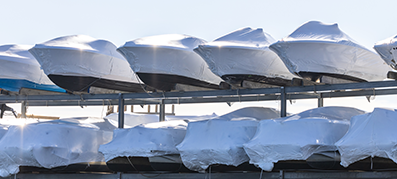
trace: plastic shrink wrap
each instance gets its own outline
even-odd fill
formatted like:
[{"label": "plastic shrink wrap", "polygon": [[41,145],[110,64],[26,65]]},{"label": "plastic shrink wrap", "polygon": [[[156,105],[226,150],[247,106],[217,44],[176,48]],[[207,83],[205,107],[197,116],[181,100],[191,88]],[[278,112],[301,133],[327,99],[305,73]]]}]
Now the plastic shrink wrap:
[{"label": "plastic shrink wrap", "polygon": [[244,108],[212,119],[188,123],[188,126],[186,136],[182,142],[177,147],[180,153],[184,165],[191,170],[202,171],[212,164],[220,164],[237,166],[244,162],[248,161],[249,159],[243,148],[243,144],[249,141],[254,135],[256,131],[258,123],[258,120],[278,118],[280,113],[274,109],[257,107],[253,107],[249,108]]},{"label": "plastic shrink wrap", "polygon": [[349,121],[352,116],[363,114],[364,112],[355,108],[339,107],[324,107],[310,110],[297,114],[288,117],[271,120],[263,120],[259,122],[258,130],[252,140],[244,144],[244,148],[250,159],[250,163],[255,165],[264,170],[271,171],[276,163],[281,160],[305,160],[314,153],[325,151],[335,151],[337,147],[333,144],[340,139],[347,132],[349,125]]},{"label": "plastic shrink wrap", "polygon": [[0,88],[10,91],[15,92],[19,92],[21,88],[29,88],[33,89],[60,92],[66,92],[64,90],[54,84],[44,73],[40,65],[32,55],[28,51],[31,46],[23,45],[2,45],[0,48]]},{"label": "plastic shrink wrap", "polygon": [[378,42],[374,45],[374,48],[384,61],[394,69],[396,70],[397,68],[397,57],[397,36],[394,36]]},{"label": "plastic shrink wrap", "polygon": [[[129,91],[142,91],[142,90],[139,84],[141,82],[129,66],[128,62],[124,58],[123,56],[116,51],[116,46],[109,41],[96,39],[92,37],[84,35],[70,35],[56,38],[34,46],[29,51],[37,60],[41,65],[46,75],[48,75],[53,82],[70,91],[87,91],[90,86]],[[134,89],[125,88],[126,84],[133,85]],[[120,87],[119,83],[124,83]],[[118,83],[112,83],[114,81]]]},{"label": "plastic shrink wrap", "polygon": [[397,132],[395,128],[397,125],[397,111],[392,109],[375,108],[373,112],[353,117],[351,121],[351,125],[346,135],[335,144],[337,147],[341,156],[341,165],[347,168],[350,164],[369,157],[377,157],[388,158],[397,163]]},{"label": "plastic shrink wrap", "polygon": [[247,27],[234,31],[211,42],[199,45],[193,50],[197,53],[205,60],[212,72],[221,77],[226,81],[235,79],[245,75],[248,79],[250,74],[251,76],[255,75],[270,78],[279,78],[291,80],[292,78],[297,76],[290,73],[280,58],[274,52],[269,49],[269,45],[275,42],[275,41],[270,35],[266,33],[260,28],[255,29]]},{"label": "plastic shrink wrap", "polygon": [[146,37],[127,42],[122,46],[118,50],[128,61],[133,69],[145,83],[158,89],[167,91],[175,89],[175,83],[185,84],[195,86],[208,87],[212,86],[215,88],[219,85],[222,80],[210,71],[209,67],[201,57],[192,50],[198,46],[198,45],[206,43],[204,40],[190,36],[178,34],[169,34],[165,35],[162,35]]},{"label": "plastic shrink wrap", "polygon": [[78,119],[64,119],[45,122],[34,123],[23,125],[17,125],[9,127],[8,131],[0,141],[0,176],[4,177],[19,172],[19,166],[29,166],[50,168],[78,163],[93,162],[99,162],[104,161],[103,155],[98,152],[99,145],[109,142],[112,138],[112,130],[116,128],[102,119],[88,118],[82,118]]},{"label": "plastic shrink wrap", "polygon": [[179,154],[175,146],[180,143],[183,139],[186,133],[187,121],[181,120],[174,120],[170,121],[156,122],[139,125],[129,129],[118,129],[114,130],[113,140],[109,143],[100,146],[99,151],[104,154],[106,162],[117,157],[151,157],[167,155],[172,154]]},{"label": "plastic shrink wrap", "polygon": [[310,21],[301,26],[288,36],[271,45],[270,49],[277,53],[291,73],[299,74],[300,76],[314,80],[320,75],[329,76],[354,81],[380,81],[386,78],[387,74],[391,69],[377,54],[360,45],[339,29],[338,24],[326,24],[316,21]]}]

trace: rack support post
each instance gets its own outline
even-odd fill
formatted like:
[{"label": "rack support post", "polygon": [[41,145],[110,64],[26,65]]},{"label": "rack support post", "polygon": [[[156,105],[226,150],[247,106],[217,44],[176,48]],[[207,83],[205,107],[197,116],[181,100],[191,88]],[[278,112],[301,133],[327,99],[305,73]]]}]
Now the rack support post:
[{"label": "rack support post", "polygon": [[281,108],[280,117],[286,117],[286,113],[287,109],[286,110],[287,106],[287,103],[285,89],[284,87],[279,88],[281,89],[280,100],[282,101],[280,102]]},{"label": "rack support post", "polygon": [[21,104],[21,118],[26,118],[27,106],[26,107],[27,102],[25,101],[24,100]]},{"label": "rack support post", "polygon": [[159,107],[160,105],[159,118],[160,123],[161,121],[165,121],[165,108],[164,99],[162,99],[161,98],[160,103]]},{"label": "rack support post", "polygon": [[118,100],[119,104],[118,103],[119,107],[118,105],[119,110],[118,117],[118,128],[124,128],[124,102],[123,94],[119,93],[119,98]]},{"label": "rack support post", "polygon": [[320,93],[318,97],[318,107],[323,107],[324,106],[324,102],[322,94]]}]

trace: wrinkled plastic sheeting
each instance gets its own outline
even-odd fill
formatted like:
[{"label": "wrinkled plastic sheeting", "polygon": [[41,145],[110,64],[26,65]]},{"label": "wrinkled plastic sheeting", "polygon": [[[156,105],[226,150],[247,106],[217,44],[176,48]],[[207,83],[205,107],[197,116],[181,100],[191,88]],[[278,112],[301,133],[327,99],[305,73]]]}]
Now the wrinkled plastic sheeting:
[{"label": "wrinkled plastic sheeting", "polygon": [[[49,85],[56,86],[44,73],[39,64],[36,60],[28,51],[31,46],[27,45],[2,45],[0,48],[0,60],[1,64],[0,69],[1,73],[0,74],[0,78],[5,79],[9,79],[26,80],[38,84]],[[5,89],[11,91],[17,91],[13,90]]]},{"label": "wrinkled plastic sheeting", "polygon": [[397,68],[397,36],[394,36],[378,42],[374,45],[374,48],[376,51],[386,63],[396,70]]},{"label": "wrinkled plastic sheeting", "polygon": [[99,145],[110,142],[113,133],[109,131],[100,130],[99,127],[86,124],[81,124],[68,121],[57,120],[57,121],[38,123],[16,126],[11,126],[8,131],[0,141],[0,167],[1,165],[0,175],[3,177],[19,172],[18,166],[29,166],[51,168],[61,166],[65,166],[70,164],[86,162],[100,162],[105,160],[102,154],[98,152]]},{"label": "wrinkled plastic sheeting", "polygon": [[342,75],[346,75],[368,81],[380,81],[386,78],[386,73],[392,69],[375,53],[360,45],[339,29],[338,24],[326,24],[316,21],[310,21],[301,26],[288,36],[271,45],[270,49],[277,53],[291,73],[307,72],[335,74]]},{"label": "wrinkled plastic sheeting", "polygon": [[200,45],[193,50],[197,53],[205,60],[212,72],[221,77],[225,75],[257,75],[272,78],[277,77],[287,79],[291,79],[295,76],[290,73],[280,58],[274,52],[269,49],[269,44],[276,42],[270,35],[266,33],[260,28],[254,29],[247,27],[234,31],[211,42]]},{"label": "wrinkled plastic sheeting", "polygon": [[249,160],[249,159],[243,148],[243,144],[249,141],[254,135],[257,129],[258,122],[257,119],[270,119],[279,117],[279,112],[273,109],[257,107],[252,107],[250,108],[244,108],[219,117],[207,120],[194,122],[189,123],[186,135],[182,143],[177,146],[181,156],[181,158],[185,166],[191,170],[202,171],[212,164],[220,164],[237,166]]},{"label": "wrinkled plastic sheeting", "polygon": [[222,81],[221,78],[212,73],[203,59],[192,50],[199,45],[205,43],[205,40],[190,36],[178,34],[165,34],[167,35],[162,35],[146,37],[127,42],[117,50],[127,59],[130,64],[132,69],[137,73],[149,73],[162,74],[177,75],[191,78],[217,85]]},{"label": "wrinkled plastic sheeting", "polygon": [[151,123],[139,125],[129,129],[118,129],[114,130],[113,140],[109,143],[100,146],[99,151],[104,154],[105,160],[108,161],[114,158],[126,156],[131,157],[150,157],[161,156],[171,154],[179,154],[175,146],[180,143],[184,138],[186,133],[187,121],[181,120],[175,120],[173,121],[167,121]]},{"label": "wrinkled plastic sheeting", "polygon": [[96,39],[85,35],[73,35],[69,36],[65,36],[56,38],[34,46],[29,51],[37,60],[41,65],[46,75],[54,74],[57,75],[93,77],[112,80],[129,82],[132,83],[139,83],[141,82],[129,66],[128,61],[120,54],[116,51],[117,47],[109,41]]},{"label": "wrinkled plastic sheeting", "polygon": [[336,151],[335,141],[336,142],[345,135],[349,127],[349,121],[351,117],[365,113],[362,111],[354,108],[334,107],[324,107],[310,110],[284,118],[272,120],[263,120],[259,122],[258,130],[252,140],[244,144],[244,148],[250,159],[250,163],[255,165],[266,171],[271,171],[273,168],[275,163],[282,160],[305,160],[314,153],[325,151]]},{"label": "wrinkled plastic sheeting", "polygon": [[[115,129],[112,142],[101,146],[99,151],[104,154],[106,161],[107,161],[120,156],[151,157],[158,156],[162,156],[170,154],[179,154],[176,147],[185,138],[187,123],[189,122],[206,120],[219,117],[215,114],[198,116],[166,116],[166,122],[158,122],[158,115],[146,114],[139,115],[129,114],[128,116],[129,120],[143,121],[148,123],[139,125],[129,129]],[[230,119],[241,116],[253,116],[258,117],[269,116],[275,118],[280,115],[277,110],[260,107],[249,107],[237,110],[222,116],[225,119]],[[149,123],[152,120],[156,120],[157,122]],[[133,125],[137,124],[133,121]]]},{"label": "wrinkled plastic sheeting", "polygon": [[[133,113],[125,112],[124,115],[124,128],[131,128],[141,124],[153,123],[154,122],[159,122],[159,115],[157,114],[147,114]],[[218,116],[216,114],[212,114],[213,115],[188,116],[182,116],[166,115],[165,117],[165,121],[180,120],[186,120],[190,121],[203,120]],[[118,113],[113,113],[103,118],[109,121],[112,125],[117,126],[118,126]]]},{"label": "wrinkled plastic sheeting", "polygon": [[351,123],[348,133],[335,144],[337,147],[341,156],[341,165],[346,167],[355,162],[370,157],[376,157],[388,158],[397,163],[397,132],[396,128],[397,124],[397,111],[390,109],[375,108],[373,112],[353,117]]}]

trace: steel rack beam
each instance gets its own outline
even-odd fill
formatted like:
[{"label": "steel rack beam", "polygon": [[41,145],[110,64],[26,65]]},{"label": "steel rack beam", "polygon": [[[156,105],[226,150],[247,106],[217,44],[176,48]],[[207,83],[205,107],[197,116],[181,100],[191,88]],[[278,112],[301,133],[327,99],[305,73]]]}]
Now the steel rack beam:
[{"label": "steel rack beam", "polygon": [[[220,90],[197,91],[181,92],[166,92],[162,93],[158,92],[152,93],[123,93],[124,99],[157,99],[193,97],[200,97],[223,96],[243,96],[247,95],[270,94],[276,94],[281,93],[281,87],[275,88],[246,89]],[[73,100],[79,101],[92,100],[105,100],[118,99],[118,94],[84,94],[80,95],[70,94],[68,95],[67,94],[63,95],[0,95],[0,102],[11,103],[26,101],[47,101],[54,100],[52,101]],[[304,86],[292,87],[285,87],[285,93],[290,94],[290,93],[313,92],[326,92],[338,90],[361,89],[377,88],[396,87],[397,85],[397,81],[382,81],[380,82],[375,82],[353,83],[343,84],[321,85]]]},{"label": "steel rack beam", "polygon": [[[271,101],[280,100],[282,96],[274,94],[272,95],[250,95],[240,96],[202,97],[171,98],[164,99],[164,104],[180,104],[203,103],[210,103],[233,102],[242,102],[265,101]],[[334,98],[347,97],[370,96],[390,95],[397,94],[397,89],[395,88],[393,89],[371,89],[356,91],[340,91],[334,92],[310,93],[286,94],[286,100],[313,99],[318,99],[321,94],[321,98]],[[31,101],[27,102],[27,106],[95,106],[114,105],[118,105],[118,100],[87,100],[83,101]],[[151,105],[160,103],[160,99],[150,99],[146,100],[136,99],[125,99],[125,105]]]}]

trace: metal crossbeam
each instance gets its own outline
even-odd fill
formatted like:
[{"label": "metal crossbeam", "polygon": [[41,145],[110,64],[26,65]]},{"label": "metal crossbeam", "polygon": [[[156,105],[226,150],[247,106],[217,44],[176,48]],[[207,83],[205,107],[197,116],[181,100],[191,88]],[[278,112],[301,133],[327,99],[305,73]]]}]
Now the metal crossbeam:
[{"label": "metal crossbeam", "polygon": [[[185,92],[169,92],[159,93],[160,92],[153,93],[123,93],[124,99],[160,99],[177,98],[200,97],[210,97],[241,96],[251,95],[276,94],[280,94],[282,88],[279,87],[275,88],[246,89],[222,90],[195,91]],[[118,94],[84,94],[80,95],[70,94],[66,94],[64,95],[0,95],[0,102],[7,103],[18,103],[24,101],[72,101],[80,101],[103,100],[109,100],[118,99]],[[292,87],[285,87],[285,94],[308,92],[327,92],[339,90],[360,89],[385,88],[390,87],[397,87],[397,81],[383,81],[379,82],[375,82],[355,83],[343,84],[321,85],[304,86]],[[362,95],[358,93],[349,93],[355,96]],[[396,92],[392,94],[397,94],[397,90]],[[145,103],[144,101],[141,102]]]}]

